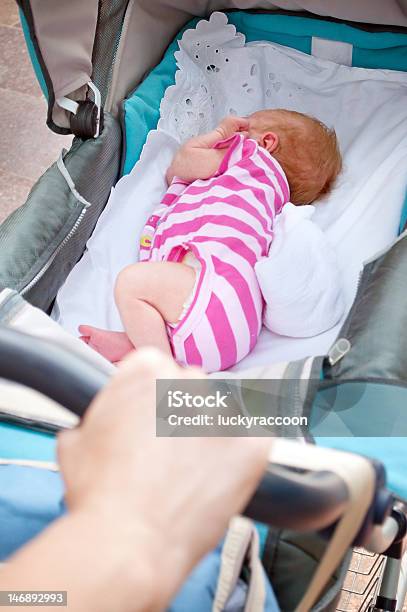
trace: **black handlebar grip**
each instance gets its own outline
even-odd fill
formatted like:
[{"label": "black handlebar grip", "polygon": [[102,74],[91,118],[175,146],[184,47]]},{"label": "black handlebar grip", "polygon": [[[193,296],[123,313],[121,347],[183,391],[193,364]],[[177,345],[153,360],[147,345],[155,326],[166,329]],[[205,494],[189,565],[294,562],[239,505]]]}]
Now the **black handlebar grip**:
[{"label": "black handlebar grip", "polygon": [[274,464],[269,467],[243,514],[254,520],[287,529],[293,528],[297,531],[315,531],[324,529],[337,521],[345,510],[348,498],[348,490],[343,480],[337,475],[331,472],[323,471],[304,473],[298,473],[283,467]]},{"label": "black handlebar grip", "polygon": [[34,336],[13,330],[4,326],[0,326],[0,377],[26,386],[36,390],[57,402],[80,417],[82,417],[94,396],[102,389],[109,379],[107,374],[99,370],[95,366],[76,354],[71,353],[54,343]]}]

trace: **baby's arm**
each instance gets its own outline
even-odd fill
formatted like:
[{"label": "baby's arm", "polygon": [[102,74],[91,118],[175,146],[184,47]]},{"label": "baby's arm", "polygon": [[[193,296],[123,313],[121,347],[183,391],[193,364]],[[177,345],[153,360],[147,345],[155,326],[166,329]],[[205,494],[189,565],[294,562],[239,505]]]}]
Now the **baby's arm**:
[{"label": "baby's arm", "polygon": [[229,116],[222,121],[217,128],[210,132],[190,139],[177,152],[166,174],[168,184],[170,184],[175,176],[180,177],[183,181],[190,182],[199,179],[207,179],[215,173],[224,157],[227,149],[215,149],[213,148],[216,143],[229,137],[238,132],[243,132],[248,129],[248,120],[245,118]]}]

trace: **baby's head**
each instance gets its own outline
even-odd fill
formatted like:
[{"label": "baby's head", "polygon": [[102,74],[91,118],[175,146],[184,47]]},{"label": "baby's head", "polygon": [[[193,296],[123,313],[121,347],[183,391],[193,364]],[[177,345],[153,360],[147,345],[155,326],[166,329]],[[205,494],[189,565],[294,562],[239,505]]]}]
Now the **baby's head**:
[{"label": "baby's head", "polygon": [[321,122],[316,119],[301,113],[282,109],[259,111],[249,116],[249,137],[254,139],[262,146],[268,150],[281,165],[286,175],[290,187],[291,199],[292,204],[309,204],[322,195],[329,193],[342,167],[342,160],[335,131],[329,129]]}]

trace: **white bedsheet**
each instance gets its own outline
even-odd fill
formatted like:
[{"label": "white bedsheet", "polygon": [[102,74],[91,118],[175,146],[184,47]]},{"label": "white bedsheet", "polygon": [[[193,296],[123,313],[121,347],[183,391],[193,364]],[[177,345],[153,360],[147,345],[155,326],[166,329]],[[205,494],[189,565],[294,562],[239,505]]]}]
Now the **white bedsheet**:
[{"label": "white bedsheet", "polygon": [[[140,233],[152,207],[159,201],[165,189],[164,174],[179,143],[194,133],[206,130],[231,111],[246,114],[262,108],[283,107],[310,113],[336,129],[344,157],[344,169],[334,193],[316,205],[314,220],[324,231],[337,253],[348,312],[354,298],[358,277],[364,261],[390,244],[397,234],[402,205],[405,197],[407,178],[407,75],[401,72],[354,68],[315,58],[291,49],[268,43],[244,45],[244,38],[228,25],[224,15],[218,13],[185,34],[177,58],[179,68],[175,86],[168,89],[161,107],[161,119],[157,130],[150,133],[140,159],[129,176],[123,177],[112,191],[108,204],[99,220],[84,256],[71,273],[59,293],[54,316],[66,329],[77,335],[78,324],[85,323],[112,329],[123,329],[113,299],[114,280],[122,267],[136,260]],[[333,342],[344,319],[333,328],[320,335],[303,339],[283,337],[263,330],[255,350],[234,370],[325,353]],[[205,69],[209,65],[219,67],[218,71]]]}]

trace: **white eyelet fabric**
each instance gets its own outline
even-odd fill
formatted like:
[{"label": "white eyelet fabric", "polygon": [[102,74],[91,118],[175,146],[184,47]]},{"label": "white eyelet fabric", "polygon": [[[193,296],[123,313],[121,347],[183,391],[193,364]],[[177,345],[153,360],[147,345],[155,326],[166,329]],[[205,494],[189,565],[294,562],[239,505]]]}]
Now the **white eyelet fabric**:
[{"label": "white eyelet fabric", "polygon": [[[210,129],[227,114],[247,115],[261,108],[280,105],[282,83],[277,72],[269,71],[265,66],[270,64],[266,57],[264,45],[245,45],[245,38],[233,25],[229,24],[225,14],[217,12],[212,14],[208,21],[201,20],[195,29],[187,30],[180,41],[180,49],[175,55],[178,67],[175,85],[167,89],[161,108],[161,119],[158,128],[169,132],[181,141]],[[278,46],[267,44],[268,50],[271,54],[279,54]]]}]

